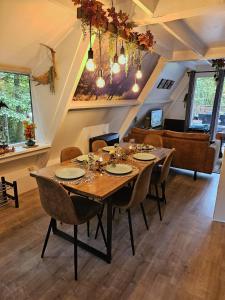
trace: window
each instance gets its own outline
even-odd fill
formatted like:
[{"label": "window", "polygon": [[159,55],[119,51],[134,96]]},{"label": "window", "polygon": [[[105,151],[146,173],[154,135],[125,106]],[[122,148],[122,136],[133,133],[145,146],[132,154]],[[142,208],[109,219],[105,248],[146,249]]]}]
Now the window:
[{"label": "window", "polygon": [[10,144],[22,142],[25,140],[23,130],[23,125],[22,123],[25,119],[31,122],[33,121],[32,110],[32,105],[30,89],[30,80],[29,75],[15,73],[9,72],[0,72],[0,101],[1,101],[8,106],[8,108],[4,107],[0,109],[0,144],[3,143]]},{"label": "window", "polygon": [[197,77],[195,81],[195,87],[193,100],[192,107],[192,112],[190,122],[190,128],[205,130],[207,131],[210,130],[210,127],[212,115],[215,96],[216,90],[216,84],[215,80],[212,75],[211,77]]},{"label": "window", "polygon": [[219,117],[218,122],[217,131],[221,131],[224,132],[225,130],[225,84],[224,82],[223,88],[220,107],[219,113]]}]

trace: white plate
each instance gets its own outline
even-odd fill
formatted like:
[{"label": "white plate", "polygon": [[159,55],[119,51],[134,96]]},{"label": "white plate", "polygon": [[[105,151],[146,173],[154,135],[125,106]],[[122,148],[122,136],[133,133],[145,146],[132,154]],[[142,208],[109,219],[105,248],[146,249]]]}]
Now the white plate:
[{"label": "white plate", "polygon": [[110,164],[105,167],[105,170],[110,173],[120,175],[128,174],[128,173],[132,172],[133,169],[131,165],[123,164],[116,164],[114,165]]},{"label": "white plate", "polygon": [[85,175],[85,171],[83,169],[77,168],[60,168],[55,171],[55,175],[59,178],[64,179],[76,179],[81,177]]},{"label": "white plate", "polygon": [[[88,155],[82,155],[78,156],[75,160],[74,158],[74,162],[76,160],[80,162],[87,161],[89,160]],[[94,160],[96,161],[100,158],[98,156],[94,155]]]},{"label": "white plate", "polygon": [[103,147],[102,150],[108,152],[113,151],[111,150],[115,150],[115,147],[113,146],[105,146],[107,147]]},{"label": "white plate", "polygon": [[134,158],[138,160],[147,161],[153,160],[157,157],[156,156],[150,153],[137,153],[133,155],[133,159]]}]

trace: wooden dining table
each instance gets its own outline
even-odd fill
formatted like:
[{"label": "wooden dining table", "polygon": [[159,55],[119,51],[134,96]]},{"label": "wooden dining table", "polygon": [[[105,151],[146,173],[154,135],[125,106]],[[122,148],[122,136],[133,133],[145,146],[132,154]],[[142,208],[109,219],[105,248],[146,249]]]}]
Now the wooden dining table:
[{"label": "wooden dining table", "polygon": [[[37,171],[30,172],[31,177],[44,176],[50,178],[59,182],[63,185],[65,189],[72,193],[81,195],[107,206],[107,224],[106,247],[106,253],[99,250],[80,240],[78,240],[78,246],[111,264],[112,256],[112,206],[110,198],[114,193],[124,186],[134,181],[143,168],[147,165],[153,163],[158,164],[162,162],[166,157],[170,153],[171,149],[163,148],[155,148],[149,152],[154,155],[156,159],[149,161],[142,161],[134,159],[132,155],[128,155],[127,159],[121,163],[132,165],[133,169],[131,173],[124,175],[113,175],[106,172],[94,171],[87,171],[83,179],[73,180],[61,180],[55,176],[55,171],[61,167],[75,167],[86,168],[85,165],[76,161],[69,161],[59,164],[48,166]],[[53,234],[57,235],[73,243],[74,243],[73,237],[65,232],[57,228],[57,224],[55,219],[53,226]],[[97,153],[104,156],[107,159],[108,154],[101,151]],[[124,143],[121,147],[128,147]]]}]

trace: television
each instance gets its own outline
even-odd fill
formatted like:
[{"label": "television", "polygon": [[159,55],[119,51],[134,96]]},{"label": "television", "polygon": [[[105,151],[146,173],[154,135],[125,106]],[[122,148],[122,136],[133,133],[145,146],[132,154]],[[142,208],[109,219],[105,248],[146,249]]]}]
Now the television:
[{"label": "television", "polygon": [[162,126],[163,118],[163,113],[162,109],[155,109],[150,112],[150,127],[153,128],[159,127]]}]

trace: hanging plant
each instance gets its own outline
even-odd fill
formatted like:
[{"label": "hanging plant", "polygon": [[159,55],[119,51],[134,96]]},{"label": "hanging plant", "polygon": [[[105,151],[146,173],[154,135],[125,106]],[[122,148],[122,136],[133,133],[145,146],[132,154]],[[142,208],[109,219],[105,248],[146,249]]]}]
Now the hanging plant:
[{"label": "hanging plant", "polygon": [[225,59],[223,58],[219,59],[212,60],[212,67],[214,67],[216,71],[215,75],[214,76],[215,81],[217,82],[219,79],[219,74],[220,70],[224,69],[225,67]]},{"label": "hanging plant", "polygon": [[147,51],[151,50],[154,44],[154,38],[152,34],[149,30],[145,33],[140,33],[133,31],[134,26],[135,28],[135,23],[129,20],[129,16],[121,10],[117,13],[112,1],[112,7],[104,11],[102,2],[95,0],[71,0],[75,5],[79,5],[77,15],[78,19],[81,19],[82,25],[82,30],[85,37],[87,32],[87,28],[91,22],[92,26],[103,29],[110,32],[110,33],[118,35],[124,39],[131,42],[135,44],[137,48],[140,48]]}]

